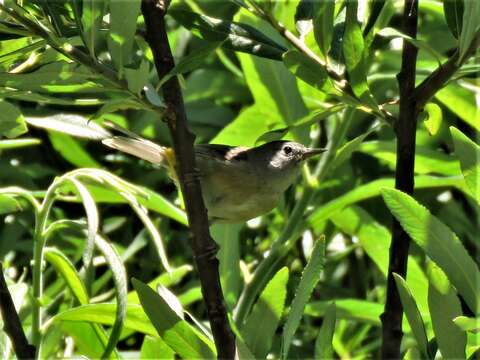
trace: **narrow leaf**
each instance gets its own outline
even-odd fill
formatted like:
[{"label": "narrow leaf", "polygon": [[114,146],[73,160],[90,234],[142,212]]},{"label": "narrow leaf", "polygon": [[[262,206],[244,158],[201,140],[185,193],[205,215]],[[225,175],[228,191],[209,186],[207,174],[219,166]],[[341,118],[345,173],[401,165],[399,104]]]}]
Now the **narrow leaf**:
[{"label": "narrow leaf", "polygon": [[138,294],[141,303],[144,310],[160,336],[177,354],[184,358],[190,359],[197,358],[211,358],[215,357],[215,350],[212,342],[201,333],[177,315],[159,295],[147,285],[133,278],[132,283]]},{"label": "narrow leaf", "polygon": [[429,263],[428,271],[429,283],[428,300],[433,328],[438,346],[443,358],[448,359],[465,359],[465,351],[467,340],[466,333],[456,326],[453,319],[462,314],[462,310],[460,302],[455,291],[451,285],[443,271],[432,263]]},{"label": "narrow leaf", "polygon": [[385,202],[394,216],[398,219],[404,229],[417,244],[446,274],[451,282],[462,296],[472,311],[478,312],[480,308],[480,300],[478,296],[477,286],[480,280],[480,272],[477,266],[455,234],[443,223],[425,208],[408,195],[400,191],[393,189],[383,189],[382,194]]},{"label": "narrow leaf", "polygon": [[457,129],[453,127],[449,127],[451,132],[455,147],[455,155],[459,158],[462,172],[470,193],[475,200],[480,204],[480,147]]},{"label": "narrow leaf", "polygon": [[335,1],[331,0],[327,0],[323,1],[314,1],[314,14],[313,23],[314,33],[315,39],[321,52],[324,59],[326,59],[331,45],[333,34],[334,25],[334,21]]},{"label": "narrow leaf", "polygon": [[106,6],[106,2],[103,0],[83,0],[82,14],[81,21],[82,25],[83,37],[85,44],[89,51],[92,57],[96,57],[99,52],[99,44],[101,37],[100,28],[105,10]]},{"label": "narrow leaf", "polygon": [[327,73],[324,67],[323,67],[313,60],[296,50],[291,50],[283,54],[283,61],[286,67],[297,77],[319,90],[323,90],[325,86],[330,89],[334,89],[329,80]]},{"label": "narrow leaf", "polygon": [[443,0],[443,4],[444,14],[446,21],[454,37],[458,39],[462,31],[463,18],[464,6],[464,0]]},{"label": "narrow leaf", "polygon": [[323,237],[317,241],[312,251],[311,256],[307,264],[302,273],[302,276],[294,297],[286,323],[283,330],[282,341],[282,358],[287,359],[290,346],[301,319],[303,315],[305,306],[310,298],[312,292],[316,285],[320,279],[320,275],[323,270],[325,262],[325,238]]},{"label": "narrow leaf", "polygon": [[427,103],[424,110],[426,112],[427,116],[425,120],[424,119],[424,124],[429,134],[432,136],[436,135],[440,128],[442,120],[442,110],[437,104],[433,103]]},{"label": "narrow leaf", "polygon": [[14,138],[26,132],[27,130],[24,117],[18,108],[11,104],[5,101],[0,100],[0,136],[5,136],[9,138]]},{"label": "narrow leaf", "polygon": [[404,279],[398,274],[395,273],[393,274],[404,310],[409,323],[420,350],[426,358],[431,358],[428,351],[428,341],[423,321],[415,301]]},{"label": "narrow leaf", "polygon": [[245,324],[241,330],[241,332],[247,345],[256,358],[265,358],[271,346],[284,306],[286,294],[286,287],[288,280],[288,268],[284,267],[277,272],[267,285],[254,306],[252,312],[248,317]]},{"label": "narrow leaf", "polygon": [[332,342],[335,329],[336,317],[336,307],[335,303],[333,303],[327,307],[319,333],[315,342],[315,359],[333,359],[333,351]]}]

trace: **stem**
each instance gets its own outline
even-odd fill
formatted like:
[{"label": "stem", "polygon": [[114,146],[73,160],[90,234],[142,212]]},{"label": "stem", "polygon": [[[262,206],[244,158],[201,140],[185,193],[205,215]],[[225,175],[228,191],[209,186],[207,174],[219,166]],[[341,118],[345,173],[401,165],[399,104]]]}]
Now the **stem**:
[{"label": "stem", "polygon": [[[400,92],[399,117],[395,129],[397,140],[396,161],[395,188],[409,194],[413,194],[414,186],[414,165],[415,155],[416,121],[418,115],[416,100],[412,95],[415,88],[416,59],[418,49],[409,42],[404,41],[403,45],[401,70],[397,76]],[[397,220],[393,216],[392,235],[392,240],[390,248],[389,265],[387,280],[387,294],[384,312],[381,317],[383,338],[382,339],[381,358],[386,359],[400,359],[400,346],[403,334],[402,329],[402,323],[403,309],[397,288],[392,273],[396,273],[405,278],[407,271],[407,266],[410,238]],[[416,39],[418,14],[418,0],[404,0],[403,33]]]},{"label": "stem", "polygon": [[42,325],[41,303],[41,299],[43,292],[42,282],[43,266],[43,251],[46,240],[45,231],[49,213],[52,205],[55,200],[55,192],[61,183],[55,180],[48,190],[36,217],[34,239],[34,260],[32,272],[33,301],[32,304],[32,341],[34,345],[38,347],[40,342],[41,334],[40,330]]},{"label": "stem", "polygon": [[11,342],[18,359],[31,359],[35,357],[36,348],[29,344],[26,336],[23,330],[22,325],[14,304],[3,274],[3,269],[1,261],[0,263],[0,314],[3,320],[3,327]]},{"label": "stem", "polygon": [[[306,187],[302,195],[296,204],[281,235],[273,242],[272,247],[268,255],[259,265],[256,270],[251,282],[247,284],[243,290],[236,307],[234,315],[235,320],[239,326],[244,322],[256,298],[272,277],[277,266],[282,259],[295,244],[299,238],[303,227],[302,217],[307,207],[311,201],[315,193],[315,189],[311,187]],[[328,175],[328,171],[330,164],[335,157],[336,151],[344,139],[352,119],[353,109],[350,114],[346,115],[344,120],[336,123],[327,146],[328,151],[321,159],[314,174],[318,182],[324,179]]]},{"label": "stem", "polygon": [[[180,86],[177,77],[173,77],[161,85],[167,107],[166,115],[177,162],[177,172],[181,189],[184,196],[186,210],[192,234],[191,245],[193,250],[201,285],[203,295],[219,359],[234,359],[236,351],[234,334],[230,329],[218,271],[219,263],[216,257],[218,247],[210,235],[208,218],[202,195],[199,179],[194,169],[196,169],[193,144],[195,136],[189,130]],[[164,17],[167,11],[165,2],[158,0],[142,0],[142,11],[145,21],[147,40],[151,48],[159,78],[161,79],[175,66],[168,39]]]}]

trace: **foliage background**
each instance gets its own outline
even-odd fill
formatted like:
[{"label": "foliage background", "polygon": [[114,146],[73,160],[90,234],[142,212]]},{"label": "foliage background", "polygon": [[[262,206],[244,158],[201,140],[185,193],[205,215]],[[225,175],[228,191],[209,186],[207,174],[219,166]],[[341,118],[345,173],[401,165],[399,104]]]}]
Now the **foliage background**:
[{"label": "foliage background", "polygon": [[[303,217],[298,218],[290,244],[275,260],[269,278],[283,266],[268,286],[245,324],[237,324],[249,349],[254,355],[297,358],[321,357],[360,358],[375,356],[381,344],[380,315],[383,310],[391,217],[382,197],[382,188],[392,187],[395,164],[395,137],[391,126],[359,108],[346,107],[323,91],[295,77],[283,62],[234,51],[198,37],[180,24],[186,21],[181,14],[168,17],[169,38],[176,60],[191,59],[180,72],[190,127],[197,136],[197,142],[252,146],[266,139],[278,137],[278,130],[289,127],[285,138],[294,138],[308,144],[331,147],[333,153],[348,143],[330,162],[318,185],[306,171],[273,212],[243,225],[211,227],[213,236],[220,244],[220,272],[227,305],[232,313],[259,263],[272,251],[271,246],[282,234],[296,204],[305,191],[316,190]],[[131,157],[108,150],[98,143],[31,126],[21,138],[0,141],[0,186],[17,186],[41,200],[54,178],[78,168],[105,169],[127,181],[154,191],[158,196],[147,199],[148,218],[157,228],[174,275],[169,276],[159,262],[158,249],[134,209],[116,196],[123,186],[110,188],[85,181],[97,206],[100,219],[98,230],[117,251],[129,279],[133,277],[145,282],[155,280],[170,290],[168,306],[159,308],[160,317],[180,304],[188,313],[185,318],[198,332],[206,316],[188,242],[188,233],[175,186],[165,171]],[[103,78],[55,51],[42,39],[14,26],[3,11],[1,15],[0,77],[1,121],[6,122],[19,112],[29,123],[55,121],[96,117],[95,121],[111,120],[161,144],[170,145],[167,126],[158,120],[158,114],[128,102],[129,95],[114,88]],[[478,267],[478,205],[467,193],[449,127],[453,126],[474,140],[480,128],[478,69],[475,57],[456,74],[466,76],[445,86],[428,104],[428,121],[418,121],[415,167],[416,185],[415,199],[455,232]],[[73,293],[64,268],[50,260],[45,268],[42,304],[46,320],[65,312],[64,320],[52,321],[47,336],[42,338],[41,356],[80,354],[98,358],[106,348],[88,325],[97,321],[110,326],[115,318],[114,307],[93,306],[69,318],[67,309],[83,304]],[[0,228],[0,257],[12,282],[11,290],[20,306],[20,315],[27,331],[32,323],[32,262],[35,221],[27,201],[2,194],[1,211],[4,216]],[[443,337],[434,319],[438,316],[426,270],[434,265],[421,246],[412,243],[407,283],[425,326],[430,355],[451,345],[469,358],[480,346],[474,334],[455,329]],[[439,66],[436,56],[444,60],[458,44],[446,21],[442,1],[420,0],[419,38],[422,42],[417,63],[417,77],[419,81]],[[399,37],[376,35],[365,59],[370,92],[380,105],[398,99],[397,75],[401,63]],[[173,358],[172,340],[139,323],[138,307],[127,308],[125,327],[116,348],[122,355],[148,358],[158,353]],[[285,48],[292,47],[275,29],[232,2],[188,1],[173,4],[219,19],[228,19],[251,25]],[[146,80],[155,85],[158,81],[142,31],[144,21],[139,17],[128,64],[108,63],[127,78],[129,91],[136,93]],[[83,278],[89,303],[96,304],[119,300],[117,275],[112,276],[110,264],[96,251],[93,278]],[[71,230],[53,235],[48,244],[52,259],[67,259],[78,269],[83,268],[85,236]],[[73,192],[70,186],[52,208],[50,219],[86,219],[84,205],[65,196]],[[286,355],[282,350],[286,343],[283,327],[293,310],[295,297],[303,293],[307,297],[305,309],[300,305],[301,321]],[[272,6],[274,17],[293,33],[299,34],[294,21],[299,1],[282,1]],[[109,36],[107,23],[87,51],[123,56]],[[45,12],[63,15],[69,1],[47,2],[47,10],[34,0],[27,8],[33,16],[45,22]],[[401,351],[409,357],[424,352],[419,337],[405,320],[406,332]],[[382,27],[399,27],[402,3],[397,1],[386,2]],[[313,291],[298,287],[308,260],[322,277],[309,282]],[[461,297],[452,296],[452,316],[476,316]],[[77,46],[83,46],[73,19],[65,18],[64,37]],[[333,66],[342,69],[344,60],[335,46],[340,40],[334,31],[331,57]],[[2,356],[6,358],[12,354],[5,333],[0,333]],[[313,31],[304,38],[310,48],[320,54]],[[119,14],[126,19],[139,3],[132,1]],[[88,35],[87,5],[96,6],[84,0],[84,33]],[[330,116],[315,121],[324,110],[340,103]],[[265,319],[261,303],[272,311],[271,318]],[[324,259],[321,251],[322,235],[327,245]],[[133,292],[129,296],[129,304],[139,304]],[[394,104],[384,106],[395,115],[398,110]],[[318,254],[319,264],[313,264],[312,251]],[[310,171],[326,164],[311,164]],[[367,14],[374,6],[367,1]],[[130,281],[127,290],[134,291]]]}]

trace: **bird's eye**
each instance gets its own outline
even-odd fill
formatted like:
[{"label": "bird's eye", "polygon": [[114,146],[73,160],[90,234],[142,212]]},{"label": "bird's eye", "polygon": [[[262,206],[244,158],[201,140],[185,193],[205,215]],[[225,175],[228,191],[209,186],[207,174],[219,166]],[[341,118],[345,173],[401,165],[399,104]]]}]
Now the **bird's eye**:
[{"label": "bird's eye", "polygon": [[292,148],[289,146],[285,146],[283,149],[284,153],[288,155],[292,153]]}]

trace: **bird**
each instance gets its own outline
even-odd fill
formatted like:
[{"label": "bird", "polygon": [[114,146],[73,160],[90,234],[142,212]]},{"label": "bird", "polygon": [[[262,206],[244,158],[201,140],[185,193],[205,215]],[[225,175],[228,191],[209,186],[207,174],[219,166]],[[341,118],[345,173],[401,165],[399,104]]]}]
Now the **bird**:
[{"label": "bird", "polygon": [[[323,153],[327,149],[317,148],[309,148],[299,143],[292,141],[276,140],[254,147],[233,146],[218,144],[199,144],[194,146],[196,173],[200,181],[203,197],[208,213],[210,223],[241,223],[265,214],[275,208],[283,193],[294,183],[300,172],[302,163],[313,156]],[[104,124],[121,134],[107,137],[101,140],[106,146],[148,161],[154,164],[166,165],[172,178],[178,182],[175,169],[176,162],[172,149],[155,143],[109,122]]]}]

